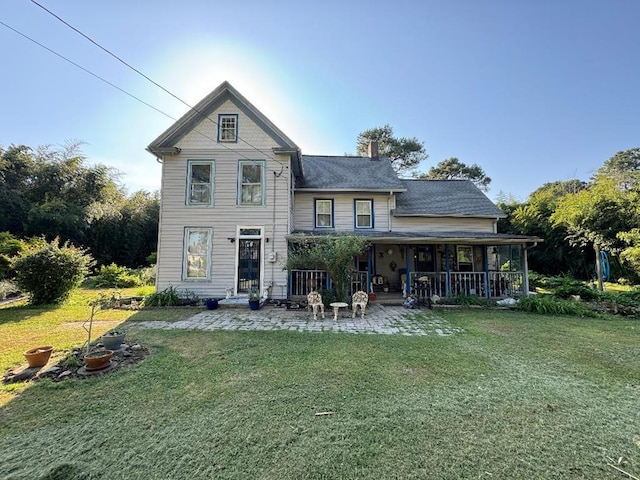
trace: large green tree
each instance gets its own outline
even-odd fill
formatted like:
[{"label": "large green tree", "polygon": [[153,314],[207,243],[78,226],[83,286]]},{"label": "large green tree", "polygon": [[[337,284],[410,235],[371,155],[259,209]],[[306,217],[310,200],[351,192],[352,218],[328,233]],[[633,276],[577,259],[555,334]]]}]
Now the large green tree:
[{"label": "large green tree", "polygon": [[472,181],[479,189],[485,192],[489,191],[489,186],[491,179],[478,164],[474,164],[468,165],[460,161],[458,158],[453,157],[440,162],[435,166],[430,168],[428,172],[420,174],[418,178],[433,179],[464,179]]},{"label": "large green tree", "polygon": [[374,140],[378,142],[378,150],[379,156],[388,158],[396,172],[402,176],[406,175],[418,166],[420,162],[428,158],[423,142],[414,137],[410,138],[404,137],[395,137],[392,126],[386,125],[366,130],[360,133],[357,138],[357,154],[362,155],[367,155],[370,141]]}]

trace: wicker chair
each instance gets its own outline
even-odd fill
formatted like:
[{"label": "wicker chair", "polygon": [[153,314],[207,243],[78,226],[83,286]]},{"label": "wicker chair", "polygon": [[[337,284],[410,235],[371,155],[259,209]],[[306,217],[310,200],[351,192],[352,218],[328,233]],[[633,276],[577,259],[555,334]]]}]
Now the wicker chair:
[{"label": "wicker chair", "polygon": [[359,291],[354,293],[352,297],[352,318],[356,318],[355,317],[358,305],[360,308],[361,318],[364,318],[365,314],[366,307],[368,302],[368,294],[363,291]]},{"label": "wicker chair", "polygon": [[312,309],[313,313],[313,320],[317,320],[317,314],[319,308],[323,319],[325,318],[324,309],[324,305],[320,293],[316,291],[311,291],[307,296],[307,300],[308,304],[307,308]]}]

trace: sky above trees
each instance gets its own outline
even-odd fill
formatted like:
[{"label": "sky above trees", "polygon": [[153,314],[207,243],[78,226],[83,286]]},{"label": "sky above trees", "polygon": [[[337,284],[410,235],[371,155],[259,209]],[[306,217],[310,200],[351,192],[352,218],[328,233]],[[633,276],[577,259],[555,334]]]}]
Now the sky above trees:
[{"label": "sky above trees", "polygon": [[[445,159],[455,157],[467,164],[479,164],[492,179],[490,197],[503,193],[523,200],[544,183],[578,178],[586,181],[612,154],[638,145],[640,90],[637,85],[640,48],[639,3],[634,0],[620,0],[462,1],[334,2],[273,1],[215,2],[124,1],[98,2],[40,0],[42,4],[192,105],[227,79],[308,154],[355,154],[358,132],[389,123],[398,137],[415,137],[424,142],[429,157],[420,167],[423,172]],[[160,188],[160,165],[143,149],[173,121],[58,58],[0,24],[0,48],[4,72],[0,79],[0,144],[62,144],[72,139],[87,142],[83,149],[89,160],[118,168],[129,191]],[[30,1],[0,2],[0,20],[174,117],[182,115],[188,108],[111,58]]]}]

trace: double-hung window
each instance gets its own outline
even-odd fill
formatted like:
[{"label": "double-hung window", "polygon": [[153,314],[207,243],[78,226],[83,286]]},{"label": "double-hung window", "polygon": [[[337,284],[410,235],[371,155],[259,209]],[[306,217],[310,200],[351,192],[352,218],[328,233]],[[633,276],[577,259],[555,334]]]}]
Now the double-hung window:
[{"label": "double-hung window", "polygon": [[315,199],[315,228],[334,228],[333,219],[333,199]]},{"label": "double-hung window", "polygon": [[264,205],[265,191],[265,162],[262,160],[239,160],[238,181],[238,205]]},{"label": "double-hung window", "polygon": [[238,114],[218,114],[218,142],[237,142],[238,138]]},{"label": "double-hung window", "polygon": [[197,280],[204,281],[210,279],[210,265],[212,238],[212,228],[193,228],[189,227],[185,229],[184,245],[183,264],[183,280]]},{"label": "double-hung window", "polygon": [[355,200],[355,228],[373,228],[374,224],[373,211],[373,200]]},{"label": "double-hung window", "polygon": [[214,185],[215,163],[212,161],[188,161],[188,177],[187,194],[187,205],[209,206],[213,206],[214,190]]}]

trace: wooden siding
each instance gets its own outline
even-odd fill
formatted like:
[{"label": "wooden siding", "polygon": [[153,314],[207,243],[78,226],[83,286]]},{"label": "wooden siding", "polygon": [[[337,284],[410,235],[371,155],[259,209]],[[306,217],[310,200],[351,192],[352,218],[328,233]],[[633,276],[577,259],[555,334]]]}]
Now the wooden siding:
[{"label": "wooden siding", "polygon": [[354,230],[354,225],[355,199],[373,199],[374,209],[374,231],[389,231],[389,207],[388,202],[389,198],[389,194],[369,194],[361,192],[345,194],[295,193],[295,228],[298,230],[313,230],[315,226],[314,211],[314,199],[334,199],[334,226],[336,231]]},{"label": "wooden siding", "polygon": [[479,232],[491,233],[494,232],[495,219],[473,218],[441,217],[392,217],[392,231],[399,232],[435,232],[456,231]]},{"label": "wooden siding", "polygon": [[[162,214],[160,230],[159,260],[157,276],[157,289],[162,290],[172,285],[180,289],[188,289],[201,296],[224,297],[226,289],[235,286],[236,252],[236,243],[229,242],[229,238],[236,238],[237,226],[261,226],[269,242],[264,242],[263,273],[263,288],[285,282],[287,278],[286,272],[281,269],[286,258],[287,244],[285,236],[288,232],[289,168],[282,169],[276,159],[288,166],[289,160],[288,156],[260,155],[254,150],[221,150],[216,151],[203,149],[183,149],[180,155],[164,158],[161,207]],[[211,281],[182,281],[184,227],[213,227],[211,262]],[[197,207],[185,205],[187,160],[215,160],[214,207]],[[246,157],[266,161],[265,190],[265,206],[236,206],[237,190],[238,161]],[[273,218],[274,212],[274,172],[284,172],[276,180],[275,206],[276,210],[275,235]],[[273,248],[279,260],[271,264],[266,258]],[[273,296],[279,297],[281,288],[273,288]],[[269,153],[269,149],[264,149],[265,154]]]}]

